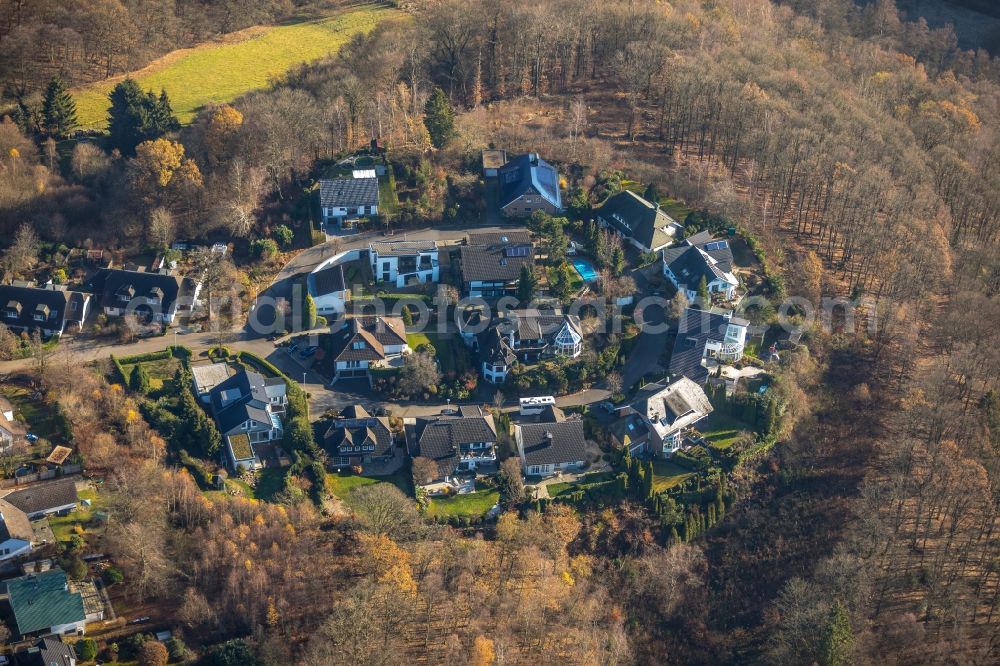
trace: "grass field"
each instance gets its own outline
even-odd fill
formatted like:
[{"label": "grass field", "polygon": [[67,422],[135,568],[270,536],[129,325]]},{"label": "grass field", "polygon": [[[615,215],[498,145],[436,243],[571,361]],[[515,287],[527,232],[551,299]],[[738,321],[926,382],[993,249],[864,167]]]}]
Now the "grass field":
[{"label": "grass field", "polygon": [[101,528],[90,524],[95,512],[104,509],[104,500],[91,488],[78,492],[78,500],[86,499],[92,501],[92,506],[88,508],[81,505],[75,510],[64,516],[52,516],[48,518],[50,528],[57,541],[69,541],[72,535],[76,533],[77,525],[82,529],[84,538],[94,534]]},{"label": "grass field", "polygon": [[396,486],[407,496],[413,497],[412,482],[407,471],[401,470],[391,476],[377,477],[339,473],[331,473],[327,475],[327,486],[331,493],[343,500],[347,505],[351,507],[351,494],[356,490],[363,487],[380,483],[390,483]]},{"label": "grass field", "polygon": [[[176,371],[180,366],[180,361],[173,357],[170,358],[141,362],[149,376],[150,380],[150,391],[155,391],[163,388],[164,381],[172,379]],[[127,378],[131,377],[132,370],[136,364],[123,364],[121,365],[125,372]]]},{"label": "grass field", "polygon": [[738,441],[743,433],[753,431],[753,427],[742,421],[729,416],[718,413],[713,413],[710,418],[708,427],[701,431],[706,441],[715,449],[726,449]]},{"label": "grass field", "polygon": [[431,500],[427,509],[427,516],[432,517],[442,516],[447,517],[453,516],[460,517],[478,517],[483,515],[499,502],[499,492],[495,490],[483,490],[476,492],[453,496],[448,498],[436,499]]},{"label": "grass field", "polygon": [[692,475],[691,471],[668,461],[656,459],[653,463],[654,469],[654,482],[653,486],[655,492],[661,492],[681,483],[687,478]]},{"label": "grass field", "polygon": [[[171,100],[173,108],[182,123],[190,122],[199,108],[210,102],[228,102],[249,91],[263,88],[298,64],[312,61],[335,53],[356,34],[369,32],[381,20],[399,14],[395,10],[377,6],[367,6],[349,10],[327,18],[296,21],[277,26],[251,28],[190,49],[182,49],[168,54],[141,70],[130,73],[143,89],[166,90]],[[73,90],[80,126],[85,129],[105,128],[108,103],[107,95],[124,76],[119,76]]]}]

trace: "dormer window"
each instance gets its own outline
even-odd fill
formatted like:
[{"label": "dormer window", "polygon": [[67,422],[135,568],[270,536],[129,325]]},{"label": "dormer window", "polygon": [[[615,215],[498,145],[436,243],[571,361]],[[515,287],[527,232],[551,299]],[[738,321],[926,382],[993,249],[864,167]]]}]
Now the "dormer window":
[{"label": "dormer window", "polygon": [[21,312],[21,305],[17,300],[12,300],[7,303],[5,310],[5,315],[10,318],[15,319],[19,317]]}]

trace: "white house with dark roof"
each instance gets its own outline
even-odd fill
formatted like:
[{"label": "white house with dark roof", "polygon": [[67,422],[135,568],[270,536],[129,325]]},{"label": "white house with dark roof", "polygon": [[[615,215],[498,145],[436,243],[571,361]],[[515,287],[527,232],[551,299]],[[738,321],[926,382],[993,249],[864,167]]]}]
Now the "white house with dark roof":
[{"label": "white house with dark roof", "polygon": [[534,267],[534,250],[529,232],[525,230],[512,230],[501,232],[477,233],[470,234],[466,245],[462,246],[459,251],[459,258],[463,292],[466,296],[490,299],[516,294],[519,281],[523,266]]},{"label": "white house with dark roof", "polygon": [[549,422],[514,425],[514,437],[525,476],[538,476],[545,477],[564,472],[575,472],[583,469],[587,462],[587,448],[582,419],[561,420],[557,419]]},{"label": "white house with dark roof", "polygon": [[30,521],[24,512],[5,500],[0,498],[0,561],[14,558],[31,552],[34,540],[34,534]]},{"label": "white house with dark roof", "polygon": [[349,221],[368,216],[378,215],[379,189],[377,177],[359,172],[358,177],[328,179],[320,180],[320,205],[324,224],[335,223],[342,227]]},{"label": "white house with dark roof", "polygon": [[647,427],[649,432],[648,443],[651,452],[667,457],[681,448],[685,432],[691,427],[711,413],[713,408],[701,385],[686,377],[681,377],[669,384],[653,383],[644,386],[623,413],[626,420],[632,415],[638,416]]},{"label": "white house with dark roof", "polygon": [[201,287],[201,281],[164,272],[153,272],[116,269],[101,269],[88,284],[95,294],[100,294],[100,304],[105,315],[115,317],[131,314],[148,317],[152,320],[170,325],[176,322],[179,315],[192,312],[197,306]]},{"label": "white house with dark roof", "polygon": [[401,363],[403,356],[412,352],[406,341],[405,327],[400,317],[364,316],[351,318],[344,322],[341,328],[332,334],[330,345],[327,351],[333,359],[334,375],[330,384],[345,378],[370,378],[369,369],[375,367],[384,367],[396,363]]},{"label": "white house with dark roof", "polygon": [[360,405],[352,405],[343,409],[338,417],[332,421],[324,436],[324,448],[330,454],[329,465],[338,468],[373,463],[383,463],[395,457],[395,436],[391,428],[387,417],[374,417]]},{"label": "white house with dark roof", "polygon": [[727,239],[714,240],[708,232],[701,232],[672,247],[665,249],[662,254],[663,274],[678,289],[683,289],[690,302],[697,297],[700,284],[704,278],[710,298],[714,294],[722,295],[727,301],[734,298],[739,282],[733,271],[734,259]]},{"label": "white house with dark roof", "polygon": [[281,378],[266,378],[255,371],[243,370],[215,386],[210,392],[210,403],[213,415],[223,440],[230,465],[235,470],[240,468],[255,469],[261,465],[261,455],[257,448],[280,440],[284,433],[282,420],[287,408],[287,386]]},{"label": "white house with dark roof", "polygon": [[44,337],[59,337],[64,333],[68,325],[74,324],[81,328],[90,310],[91,296],[86,293],[59,289],[54,286],[39,287],[7,285],[0,285],[0,322],[14,332],[37,331]]},{"label": "white house with dark roof", "polygon": [[30,520],[56,514],[67,514],[76,508],[78,499],[75,480],[70,478],[57,480],[35,483],[13,492],[3,497],[7,502],[24,512]]},{"label": "white house with dark roof", "polygon": [[484,332],[475,337],[472,347],[478,349],[483,377],[492,383],[503,383],[516,361],[530,363],[559,356],[573,358],[579,357],[583,350],[583,328],[577,315],[565,315],[558,311],[544,312],[533,309],[509,310],[500,317]]},{"label": "white house with dark roof", "polygon": [[369,259],[376,282],[390,283],[399,288],[412,284],[436,283],[440,280],[439,251],[435,240],[421,240],[405,241],[373,242],[369,244]]},{"label": "white house with dark roof", "polygon": [[699,383],[704,383],[708,377],[708,369],[711,365],[736,363],[743,357],[749,325],[747,320],[737,317],[730,311],[702,310],[688,307],[680,320],[669,367],[670,375],[682,375]]},{"label": "white house with dark roof", "polygon": [[499,207],[504,214],[511,217],[529,217],[535,212],[540,211],[553,215],[562,213],[562,207],[558,173],[554,167],[534,153],[529,153],[512,158],[497,170],[499,185]]},{"label": "white house with dark roof", "polygon": [[346,312],[346,303],[349,297],[349,288],[346,282],[342,263],[331,258],[318,266],[307,275],[306,282],[307,289],[315,304],[317,313],[321,315],[340,314]]},{"label": "white house with dark roof", "polygon": [[431,483],[448,483],[458,475],[483,472],[484,470],[495,471],[497,438],[496,426],[492,415],[484,413],[478,406],[461,406],[457,415],[446,415],[418,420],[410,445],[410,456],[428,458],[437,465],[438,475]]},{"label": "white house with dark roof", "polygon": [[600,226],[611,230],[642,252],[658,252],[665,248],[679,236],[684,228],[661,209],[659,203],[651,203],[633,192],[625,190],[608,198],[602,206],[595,211],[596,220]]}]

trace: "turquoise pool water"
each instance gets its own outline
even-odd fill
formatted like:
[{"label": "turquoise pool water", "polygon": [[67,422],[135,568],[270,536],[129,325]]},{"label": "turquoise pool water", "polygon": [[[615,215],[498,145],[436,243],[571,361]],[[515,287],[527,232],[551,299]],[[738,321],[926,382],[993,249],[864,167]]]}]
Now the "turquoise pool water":
[{"label": "turquoise pool water", "polygon": [[585,282],[592,282],[598,280],[598,275],[594,266],[589,260],[582,258],[576,258],[572,260],[572,264]]}]

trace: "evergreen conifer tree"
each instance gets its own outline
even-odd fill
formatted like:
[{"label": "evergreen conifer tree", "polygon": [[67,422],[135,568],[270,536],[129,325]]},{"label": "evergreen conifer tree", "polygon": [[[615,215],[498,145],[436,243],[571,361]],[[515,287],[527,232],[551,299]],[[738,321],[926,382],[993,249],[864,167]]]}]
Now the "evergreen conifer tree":
[{"label": "evergreen conifer tree", "polygon": [[425,113],[424,122],[429,134],[433,147],[442,148],[454,135],[454,112],[447,96],[441,88],[435,88],[425,106]]},{"label": "evergreen conifer tree", "polygon": [[44,94],[42,108],[42,122],[44,131],[52,137],[64,137],[78,126],[75,102],[60,78],[54,77],[49,83]]}]

